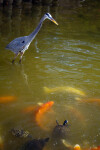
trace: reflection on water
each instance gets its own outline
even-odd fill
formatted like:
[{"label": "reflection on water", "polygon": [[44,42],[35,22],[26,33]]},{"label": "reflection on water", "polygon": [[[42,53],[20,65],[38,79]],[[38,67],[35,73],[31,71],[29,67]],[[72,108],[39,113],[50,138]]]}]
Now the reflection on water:
[{"label": "reflection on water", "polygon": [[[100,56],[100,12],[99,14],[100,6],[99,1],[84,1],[74,0],[70,2],[66,0],[66,2],[60,1],[52,1],[52,5],[47,3],[45,6],[41,0],[41,4],[37,5],[27,2],[15,5],[5,5],[4,7],[0,7],[0,86],[0,97],[12,96],[16,97],[16,101],[13,101],[6,104],[0,104],[0,137],[3,141],[4,149],[18,149],[25,141],[25,139],[17,139],[11,136],[9,132],[10,129],[15,127],[27,130],[32,134],[34,138],[41,138],[50,137],[51,140],[48,142],[45,148],[49,150],[62,150],[66,149],[61,141],[52,141],[52,132],[57,120],[61,123],[66,119],[69,121],[70,127],[70,135],[68,142],[72,145],[79,144],[83,147],[91,147],[100,145],[100,129],[99,125],[100,121],[100,108],[99,104],[100,94],[99,90],[100,88],[100,62],[99,64]],[[5,50],[5,46],[13,39],[22,36],[29,35],[36,27],[41,18],[45,12],[50,12],[55,19],[59,24],[59,26],[54,25],[53,23],[47,20],[44,22],[40,31],[24,55],[21,66],[18,62],[19,58],[18,57],[13,66],[11,62],[14,55],[11,51]],[[36,124],[33,113],[26,114],[22,113],[23,109],[29,106],[35,106],[39,103],[45,103],[49,101],[54,101],[54,104],[50,110],[44,114],[43,123],[48,127],[48,131],[43,130]],[[83,96],[74,93],[64,90],[60,87],[70,87],[71,90],[76,89],[80,91],[84,91],[85,95]],[[56,92],[45,93],[44,86],[50,89],[60,89]],[[81,100],[85,100],[84,104]]]}]

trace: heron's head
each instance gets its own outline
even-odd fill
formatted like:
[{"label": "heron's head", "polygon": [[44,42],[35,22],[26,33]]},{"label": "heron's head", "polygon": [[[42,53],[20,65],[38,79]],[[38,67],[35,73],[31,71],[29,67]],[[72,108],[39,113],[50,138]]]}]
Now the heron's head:
[{"label": "heron's head", "polygon": [[47,13],[46,12],[45,17],[53,22],[57,25],[59,24],[53,19],[53,17],[49,14],[51,13]]}]

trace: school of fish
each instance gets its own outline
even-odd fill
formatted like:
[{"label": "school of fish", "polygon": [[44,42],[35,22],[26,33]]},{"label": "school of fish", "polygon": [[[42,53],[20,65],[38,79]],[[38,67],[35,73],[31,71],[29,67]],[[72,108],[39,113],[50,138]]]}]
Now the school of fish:
[{"label": "school of fish", "polygon": [[[29,106],[23,109],[23,113],[32,113],[34,116],[36,124],[42,129],[44,130],[48,130],[48,128],[44,125],[43,118],[45,117],[46,113],[50,111],[51,107],[54,105],[54,101],[49,101],[45,103],[38,103],[37,105]],[[100,104],[100,99],[98,98],[86,98],[86,93],[81,90],[71,87],[64,86],[58,87],[52,88],[44,87],[44,91],[47,93],[64,92],[72,93],[83,97],[76,97],[75,99],[80,102],[83,103],[95,103]],[[62,138],[62,142],[66,148],[67,147],[70,150],[100,150],[100,146],[93,147],[87,148],[83,148],[78,144],[74,145],[74,146],[67,142],[63,139]],[[78,110],[74,107],[70,105],[66,106],[66,107],[78,120],[82,121],[82,125],[83,124],[85,119],[84,120],[84,115]],[[0,99],[0,104],[7,104],[12,102],[16,100],[17,98],[14,96],[1,96]],[[0,146],[1,150],[5,149],[4,148],[4,146],[1,137],[0,140]]]}]

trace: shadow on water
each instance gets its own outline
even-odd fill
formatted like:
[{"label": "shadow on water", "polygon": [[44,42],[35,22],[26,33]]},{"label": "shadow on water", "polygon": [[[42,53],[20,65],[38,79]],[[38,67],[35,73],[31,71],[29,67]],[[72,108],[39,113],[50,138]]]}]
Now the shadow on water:
[{"label": "shadow on water", "polygon": [[[69,122],[71,131],[69,139],[64,139],[73,145],[77,144],[77,143],[84,147],[91,147],[99,145],[100,137],[99,138],[100,130],[99,124],[100,122],[100,115],[99,106],[100,96],[99,92],[100,86],[100,62],[99,64],[100,56],[100,12],[100,5],[99,1],[88,0],[84,1],[80,0],[64,1],[65,0],[35,1],[15,1],[9,1],[9,3],[1,4],[0,9],[0,86],[0,97],[11,96],[16,97],[16,101],[6,104],[0,104],[0,136],[3,140],[5,149],[17,149],[28,139],[18,139],[10,134],[9,130],[14,127],[18,128],[22,128],[29,131],[35,138],[41,138],[50,137],[50,141],[46,144],[46,149],[51,150],[66,149],[60,141],[52,141],[52,132],[58,119],[61,124],[66,118]],[[15,64],[10,63],[15,55],[10,50],[5,50],[5,46],[13,39],[22,36],[28,35],[35,29],[41,18],[46,12],[50,12],[55,20],[60,24],[57,26],[48,20],[45,20],[40,31],[24,55],[22,60],[22,64],[19,64],[19,57],[16,59]],[[51,110],[44,114],[43,119],[40,124],[44,123],[50,129],[46,131],[37,125],[34,114],[26,114],[22,113],[23,109],[29,106],[36,106],[40,103],[45,103],[49,101],[54,101],[54,105]],[[89,99],[93,99],[92,103]]]}]

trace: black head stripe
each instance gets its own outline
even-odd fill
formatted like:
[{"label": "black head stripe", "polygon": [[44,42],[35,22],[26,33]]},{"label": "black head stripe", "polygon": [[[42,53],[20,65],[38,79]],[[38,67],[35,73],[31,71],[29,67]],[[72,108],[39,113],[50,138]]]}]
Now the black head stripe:
[{"label": "black head stripe", "polygon": [[49,18],[49,14],[47,13],[46,14]]}]

